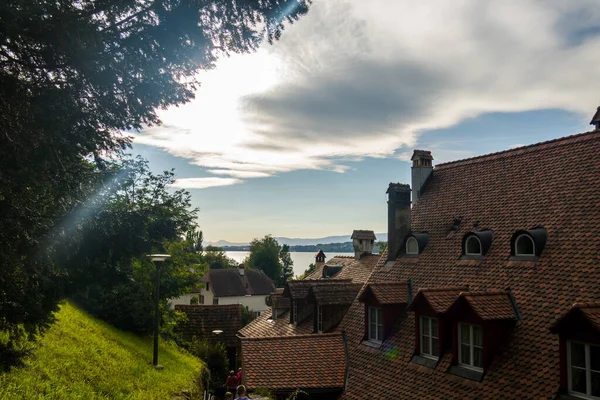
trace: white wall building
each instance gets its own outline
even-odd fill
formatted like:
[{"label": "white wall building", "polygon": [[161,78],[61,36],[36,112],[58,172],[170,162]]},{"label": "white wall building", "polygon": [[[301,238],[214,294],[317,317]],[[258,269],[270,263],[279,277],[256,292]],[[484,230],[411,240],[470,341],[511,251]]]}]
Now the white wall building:
[{"label": "white wall building", "polygon": [[242,264],[236,269],[210,269],[200,280],[204,283],[204,287],[199,288],[192,293],[184,295],[170,301],[172,307],[177,304],[191,304],[192,298],[197,296],[198,300],[198,304],[211,305],[240,304],[248,307],[248,309],[258,315],[268,309],[267,302],[268,296],[276,290],[272,280],[263,272],[259,270],[246,270]]}]

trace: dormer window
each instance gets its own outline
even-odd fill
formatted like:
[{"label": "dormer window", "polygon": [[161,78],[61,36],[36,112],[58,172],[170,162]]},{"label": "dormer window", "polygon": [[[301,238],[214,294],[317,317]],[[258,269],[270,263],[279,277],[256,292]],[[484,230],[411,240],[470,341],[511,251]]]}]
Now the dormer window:
[{"label": "dormer window", "polygon": [[465,254],[468,255],[482,255],[482,248],[480,240],[475,235],[471,235],[466,239],[465,248]]},{"label": "dormer window", "polygon": [[535,256],[535,245],[533,239],[529,235],[525,234],[521,234],[516,238],[515,245],[515,256]]},{"label": "dormer window", "polygon": [[438,322],[437,318],[434,318],[422,316],[420,319],[421,327],[420,325],[421,338],[420,342],[421,346],[420,353],[423,356],[436,359],[439,357],[439,337]]},{"label": "dormer window", "polygon": [[481,326],[460,323],[458,332],[459,340],[459,364],[465,367],[483,371],[483,331]]},{"label": "dormer window", "polygon": [[297,324],[298,320],[298,311],[297,302],[298,301],[294,300],[292,302],[292,322],[293,324]]},{"label": "dormer window", "polygon": [[406,245],[406,254],[409,255],[418,255],[419,253],[419,248],[417,240],[413,237],[409,237],[407,240]]},{"label": "dormer window", "polygon": [[479,258],[477,257],[485,256],[488,252],[491,246],[493,239],[493,230],[480,230],[476,229],[469,232],[463,237],[462,248],[463,252],[463,256]]},{"label": "dormer window", "polygon": [[568,368],[568,388],[570,393],[581,397],[595,399],[600,398],[600,346],[578,342],[569,341],[567,349]]},{"label": "dormer window", "polygon": [[537,227],[527,230],[517,231],[513,236],[511,240],[511,256],[517,259],[534,260],[540,256],[546,244],[547,238],[547,232],[545,228],[541,227]]},{"label": "dormer window", "polygon": [[368,309],[369,317],[369,321],[368,340],[379,343],[383,341],[383,311],[381,307],[376,307],[370,306]]},{"label": "dormer window", "polygon": [[429,234],[426,232],[413,232],[405,238],[404,245],[405,246],[404,251],[407,256],[411,256],[415,257],[421,254],[426,246],[429,240]]}]

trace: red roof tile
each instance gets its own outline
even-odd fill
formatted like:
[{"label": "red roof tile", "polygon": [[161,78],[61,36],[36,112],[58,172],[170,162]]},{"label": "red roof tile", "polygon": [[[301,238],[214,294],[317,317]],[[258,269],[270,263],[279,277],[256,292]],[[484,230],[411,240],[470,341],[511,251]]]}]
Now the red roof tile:
[{"label": "red roof tile", "polygon": [[321,285],[317,284],[312,286],[308,295],[319,305],[348,305],[352,303],[358,294],[362,287],[362,284],[358,283],[348,283],[344,281],[339,281],[337,284]]},{"label": "red roof tile", "polygon": [[556,333],[560,330],[560,326],[564,323],[568,324],[573,316],[578,314],[584,318],[600,333],[600,302],[591,302],[587,303],[576,303],[559,319],[553,324],[551,328],[551,332]]},{"label": "red roof tile", "polygon": [[467,286],[463,286],[459,287],[426,288],[419,290],[412,303],[408,308],[408,310],[412,310],[419,302],[424,301],[438,314],[447,312],[450,307],[456,300],[461,292],[469,290]]},{"label": "red roof tile", "polygon": [[[226,346],[233,347],[237,347],[237,333],[242,325],[242,306],[237,303],[232,305],[175,305],[175,310],[184,312],[187,316],[187,322],[177,324],[177,332],[181,334],[184,338],[188,340],[195,336],[199,338],[217,339],[224,342]],[[224,332],[216,337],[212,332],[216,330],[221,330]]]},{"label": "red roof tile", "polygon": [[277,318],[272,318],[271,310],[267,310],[260,316],[243,328],[239,330],[239,335],[246,337],[265,337],[286,336],[312,334],[314,330],[312,321],[305,323],[296,326],[290,323],[289,310],[279,314]]},{"label": "red roof tile", "polygon": [[488,291],[484,292],[461,292],[454,306],[459,305],[461,300],[464,300],[473,310],[477,316],[483,320],[496,320],[509,319],[516,320],[517,318],[516,311],[512,303],[509,292],[505,291]]},{"label": "red roof tile", "polygon": [[[392,267],[377,266],[369,279],[369,283],[412,280],[414,289],[468,285],[475,292],[509,287],[523,318],[502,337],[502,345],[479,383],[447,373],[452,358],[449,350],[441,355],[437,366],[430,368],[411,363],[415,347],[415,318],[399,318],[387,341],[389,348],[373,349],[361,343],[364,333],[364,305],[355,301],[338,328],[347,331],[351,367],[345,399],[362,399],[366,397],[407,399],[422,398],[470,399],[525,398],[554,398],[559,388],[559,337],[547,329],[574,303],[584,301],[600,302],[600,132],[592,132],[480,157],[437,165],[426,189],[412,209],[411,231],[429,233],[430,238],[417,263],[411,263],[399,258]],[[539,258],[534,261],[509,260],[511,238],[516,231],[529,229],[542,225],[547,231],[547,242]],[[494,232],[493,241],[485,257],[476,265],[460,265],[462,236],[472,228],[474,220]],[[457,215],[463,219],[455,234],[448,235]],[[597,312],[590,309],[588,313],[596,318]]]},{"label": "red roof tile", "polygon": [[372,295],[380,305],[389,304],[403,304],[408,303],[408,282],[387,282],[383,283],[371,283],[366,286],[359,298],[359,301],[363,302]]},{"label": "red roof tile", "polygon": [[306,335],[287,337],[253,338],[245,338],[241,339],[243,378],[243,382],[249,389],[264,388],[271,390],[299,389],[342,389],[345,383],[346,369],[346,359],[343,335],[339,333],[331,334]]}]

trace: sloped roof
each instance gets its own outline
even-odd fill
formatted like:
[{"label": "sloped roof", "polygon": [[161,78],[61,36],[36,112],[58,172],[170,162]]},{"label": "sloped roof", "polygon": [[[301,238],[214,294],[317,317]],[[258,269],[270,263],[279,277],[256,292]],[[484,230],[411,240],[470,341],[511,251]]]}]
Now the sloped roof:
[{"label": "sloped roof", "polygon": [[359,239],[376,240],[376,237],[374,231],[370,230],[354,230],[351,236],[351,239]]},{"label": "sloped roof", "polygon": [[364,302],[368,297],[373,296],[379,304],[383,305],[392,304],[407,304],[409,299],[408,297],[409,289],[408,282],[389,282],[371,283],[367,285],[359,298],[359,301]]},{"label": "sloped roof", "polygon": [[596,112],[592,118],[590,125],[595,125],[599,123],[600,123],[600,107],[598,107]]},{"label": "sloped roof", "polygon": [[349,283],[353,282],[349,279],[343,280],[331,280],[327,279],[321,280],[313,280],[305,279],[303,280],[291,280],[286,283],[283,294],[284,297],[289,297],[293,299],[302,299],[307,297],[310,290],[312,286],[316,285],[325,286],[332,286],[340,283],[341,282],[345,283]]},{"label": "sloped roof", "polygon": [[553,324],[550,330],[554,333],[558,333],[560,331],[561,325],[566,324],[575,316],[579,316],[585,318],[600,334],[600,302],[591,302],[585,303],[576,303],[562,316]]},{"label": "sloped roof", "polygon": [[[418,398],[479,399],[514,398],[555,398],[559,385],[559,368],[558,337],[547,329],[574,303],[583,301],[600,302],[600,264],[598,260],[600,239],[600,131],[582,134],[484,156],[437,165],[426,189],[412,208],[412,231],[430,233],[430,241],[417,260],[399,257],[392,267],[377,265],[368,283],[412,280],[414,289],[468,285],[474,291],[485,291],[510,287],[523,318],[502,337],[502,350],[496,353],[481,382],[476,382],[450,374],[451,354],[447,350],[433,369],[410,363],[414,349],[415,318],[399,319],[380,350],[360,344],[364,334],[364,305],[355,300],[339,327],[347,332],[351,366],[345,399],[363,399],[366,393],[375,398],[413,399]],[[547,244],[537,261],[510,260],[510,241],[514,232],[539,226],[547,230]],[[464,234],[471,230],[474,220],[495,232],[493,242],[486,256],[475,265],[461,264],[461,241]],[[454,220],[460,215],[463,219],[455,234],[449,234]],[[392,371],[394,385],[390,385],[390,377],[381,371]],[[388,350],[393,348],[395,356],[391,357]]]},{"label": "sloped roof", "polygon": [[[242,306],[238,304],[232,305],[175,305],[175,310],[184,312],[187,316],[187,322],[178,323],[176,330],[186,339],[189,340],[194,336],[198,338],[204,338],[222,341],[229,347],[237,347],[237,333],[242,325]],[[222,330],[224,333],[217,335],[212,333],[216,330]]]},{"label": "sloped roof", "polygon": [[309,296],[311,296],[318,305],[348,305],[352,303],[362,287],[362,284],[358,283],[353,283],[342,281],[341,281],[326,285],[318,284],[312,286],[309,292]]},{"label": "sloped roof", "polygon": [[433,160],[433,158],[431,152],[432,151],[414,149],[411,159],[412,162],[415,158],[421,158],[426,159]]},{"label": "sloped roof", "polygon": [[517,311],[511,300],[509,292],[505,291],[485,291],[483,292],[463,292],[459,295],[454,307],[459,305],[461,299],[469,305],[478,317],[484,320],[501,320],[505,319],[512,320],[517,320]]},{"label": "sloped roof", "polygon": [[264,388],[271,390],[318,389],[343,389],[346,375],[346,360],[343,335],[339,333],[331,334],[308,335],[262,338],[241,338],[241,344],[243,359],[243,382],[249,389]]},{"label": "sloped roof", "polygon": [[414,299],[407,309],[412,311],[422,301],[426,302],[435,312],[439,314],[447,312],[450,307],[456,300],[461,292],[469,290],[467,286],[461,286],[457,287],[426,288],[424,288],[418,291]]},{"label": "sloped roof", "polygon": [[334,275],[326,279],[350,279],[356,283],[365,283],[382,255],[378,254],[364,254],[358,261],[352,256],[335,256],[322,265],[316,267],[315,271],[308,275],[305,279],[322,279],[324,266],[342,266],[342,269]]},{"label": "sloped roof", "polygon": [[209,269],[202,279],[203,282],[209,282],[211,286],[211,290],[215,297],[242,296],[251,295],[267,295],[271,293],[275,290],[275,286],[272,280],[260,270],[251,270],[245,269],[244,275],[240,275],[237,268],[229,268],[227,269]]},{"label": "sloped roof", "polygon": [[239,334],[244,337],[275,337],[280,336],[307,335],[313,333],[314,328],[312,322],[308,323],[304,323],[296,326],[290,323],[289,309],[278,316],[278,318],[272,319],[272,314],[271,310],[267,310],[261,315],[243,328],[239,330]]}]

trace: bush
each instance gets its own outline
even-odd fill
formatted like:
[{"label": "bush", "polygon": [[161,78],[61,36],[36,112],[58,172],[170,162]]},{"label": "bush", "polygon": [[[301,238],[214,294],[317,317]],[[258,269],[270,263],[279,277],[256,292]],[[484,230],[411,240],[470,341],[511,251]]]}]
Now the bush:
[{"label": "bush", "polygon": [[210,391],[214,392],[221,389],[227,378],[228,374],[229,359],[228,359],[226,346],[221,342],[210,342],[206,339],[199,340],[195,337],[193,337],[191,342],[186,346],[191,354],[195,355],[203,361],[208,371],[208,375],[206,379],[208,383],[208,387]]}]

